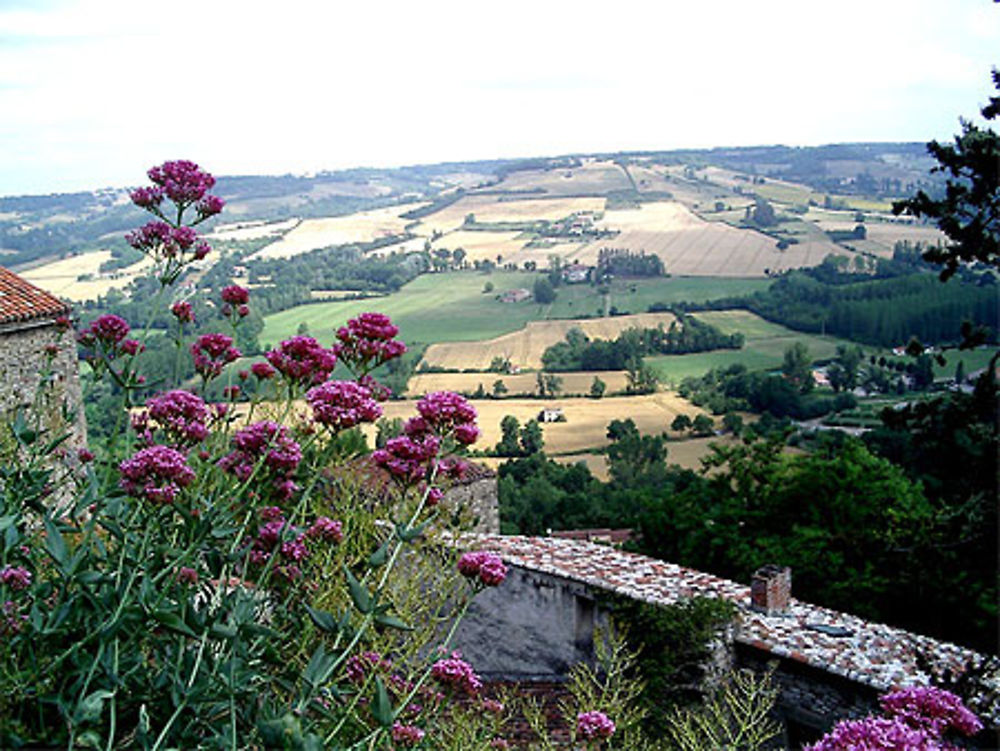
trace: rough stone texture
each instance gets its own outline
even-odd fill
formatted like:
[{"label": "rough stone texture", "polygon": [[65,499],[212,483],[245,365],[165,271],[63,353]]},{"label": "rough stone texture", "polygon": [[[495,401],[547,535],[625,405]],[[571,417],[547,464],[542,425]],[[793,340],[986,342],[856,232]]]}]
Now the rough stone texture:
[{"label": "rough stone texture", "polygon": [[32,409],[43,374],[49,373],[48,357],[45,352],[46,346],[55,345],[59,349],[51,364],[51,391],[44,393],[45,401],[40,405],[42,425],[54,432],[62,430],[62,418],[64,408],[74,435],[66,447],[73,448],[85,445],[86,437],[75,343],[71,332],[59,332],[52,319],[0,326],[0,414],[5,420],[12,418],[18,408]]},{"label": "rough stone texture", "polygon": [[469,516],[472,524],[469,530],[476,533],[499,534],[499,507],[497,478],[495,474],[484,475],[456,485],[447,490],[441,504],[451,511],[459,511]]}]

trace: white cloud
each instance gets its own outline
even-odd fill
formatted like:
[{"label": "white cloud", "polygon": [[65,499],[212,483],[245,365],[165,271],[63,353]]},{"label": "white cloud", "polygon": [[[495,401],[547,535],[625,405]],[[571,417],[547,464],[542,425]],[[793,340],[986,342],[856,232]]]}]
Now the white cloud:
[{"label": "white cloud", "polygon": [[783,0],[761,3],[576,2],[527,0],[483,4],[442,0],[342,4],[287,0],[281,3],[190,0],[154,5],[123,0],[70,0],[0,9],[0,193],[57,190],[139,181],[145,167],[167,158],[194,157],[216,172],[268,172],[581,151],[770,143],[813,143],[853,140],[922,140],[950,135],[960,115],[972,115],[988,93],[988,71],[1000,46],[1000,6],[976,0],[843,1],[832,5]]}]

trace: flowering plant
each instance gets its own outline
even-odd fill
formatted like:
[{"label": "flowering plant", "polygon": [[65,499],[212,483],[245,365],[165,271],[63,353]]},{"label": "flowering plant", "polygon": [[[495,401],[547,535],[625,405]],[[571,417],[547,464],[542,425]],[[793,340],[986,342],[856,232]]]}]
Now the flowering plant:
[{"label": "flowering plant", "polygon": [[[95,382],[110,378],[122,398],[120,427],[104,452],[79,447],[76,472],[65,487],[55,487],[50,456],[70,435],[19,423],[10,427],[16,446],[3,457],[0,497],[0,747],[40,745],[73,748],[413,748],[433,742],[436,723],[456,697],[477,695],[480,679],[458,656],[440,657],[433,648],[447,649],[458,621],[479,589],[502,584],[507,571],[500,559],[482,559],[470,580],[467,568],[439,566],[448,548],[432,547],[437,603],[409,584],[433,529],[443,479],[460,475],[465,464],[453,456],[478,436],[473,408],[459,396],[439,394],[423,400],[408,434],[380,455],[345,455],[342,435],[380,417],[386,390],[374,379],[375,369],[406,352],[395,326],[383,314],[362,314],[338,331],[328,347],[309,337],[293,337],[240,373],[273,385],[271,396],[237,404],[238,386],[227,386],[228,404],[209,401],[209,382],[228,379],[242,356],[231,335],[213,331],[186,342],[185,325],[195,321],[190,301],[168,305],[177,325],[177,354],[190,354],[200,383],[173,383],[162,373],[150,374],[159,391],[135,409],[144,347],[120,316],[102,315],[81,330],[77,339]],[[211,252],[194,227],[221,211],[225,202],[209,193],[216,180],[190,161],[171,161],[148,171],[152,185],[132,191],[132,201],[155,216],[127,240],[154,260],[162,290]],[[251,292],[232,283],[220,290],[220,308],[234,331],[249,312]],[[386,472],[386,493],[373,505],[347,481],[347,468],[369,484],[373,473]],[[329,380],[339,360],[355,378],[348,381]],[[309,413],[298,415],[293,400],[305,392]],[[481,731],[484,749],[494,730]]]}]

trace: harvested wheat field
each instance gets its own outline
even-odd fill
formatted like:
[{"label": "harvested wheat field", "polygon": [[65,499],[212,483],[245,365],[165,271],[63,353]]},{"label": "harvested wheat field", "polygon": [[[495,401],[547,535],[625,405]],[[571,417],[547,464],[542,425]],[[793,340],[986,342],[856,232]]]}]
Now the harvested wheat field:
[{"label": "harvested wheat field", "polygon": [[[471,401],[479,415],[478,424],[483,433],[476,448],[493,447],[501,437],[500,423],[505,415],[514,415],[522,425],[530,419],[536,419],[543,408],[561,408],[566,418],[566,422],[544,423],[543,428],[546,453],[553,454],[581,451],[606,445],[608,441],[606,434],[608,424],[613,420],[631,418],[643,434],[655,434],[669,430],[669,426],[677,415],[683,413],[692,417],[701,413],[699,409],[673,392],[661,392],[648,395],[597,399],[577,398],[478,400]],[[406,419],[416,414],[414,401],[397,401],[384,404],[385,417]],[[370,435],[374,435],[374,429],[369,428]]]},{"label": "harvested wheat field", "polygon": [[586,264],[595,264],[602,247],[659,255],[669,274],[689,276],[764,277],[766,272],[817,265],[831,252],[838,252],[838,247],[830,241],[818,240],[801,242],[781,251],[773,238],[753,230],[735,228],[721,223],[705,221],[679,203],[671,201],[644,204],[642,208],[608,211],[598,225],[623,230],[617,237],[595,241],[576,254],[575,259]]},{"label": "harvested wheat field", "polygon": [[453,251],[461,247],[466,253],[465,261],[471,263],[478,260],[490,260],[495,262],[498,255],[506,259],[513,260],[526,242],[520,231],[504,232],[488,232],[456,230],[443,235],[432,244],[435,249],[445,249]]},{"label": "harvested wheat field", "polygon": [[509,359],[515,367],[541,369],[541,356],[547,348],[563,340],[570,329],[579,328],[591,339],[614,339],[623,331],[631,327],[654,328],[662,323],[667,328],[676,318],[670,313],[645,313],[607,318],[553,320],[528,322],[523,329],[488,340],[464,342],[447,342],[432,344],[426,351],[423,359],[429,366],[460,370],[487,370],[493,359],[498,356]]},{"label": "harvested wheat field", "polygon": [[[863,224],[866,231],[865,241],[846,241],[852,246],[856,244],[883,257],[891,258],[896,242],[908,241],[912,244],[933,245],[946,243],[948,239],[942,232],[933,226],[886,221],[868,221]],[[825,231],[837,230],[844,231],[853,231],[858,224],[852,217],[848,220],[820,219],[815,222],[819,228]]]},{"label": "harvested wheat field", "polygon": [[601,197],[500,200],[494,195],[474,195],[466,195],[458,201],[424,218],[416,229],[416,233],[429,236],[433,231],[448,232],[461,228],[468,214],[473,214],[477,222],[483,223],[506,222],[519,222],[539,220],[557,220],[579,212],[599,212],[604,210],[605,199]]},{"label": "harvested wheat field", "polygon": [[358,242],[368,242],[385,237],[405,234],[405,227],[412,221],[399,217],[401,213],[413,210],[413,205],[381,208],[343,216],[304,220],[279,240],[263,248],[250,256],[250,260],[288,258],[316,249]]},{"label": "harvested wheat field", "polygon": [[[123,288],[132,282],[136,275],[150,266],[151,262],[145,259],[129,266],[106,274],[100,274],[99,269],[102,264],[111,260],[112,256],[110,251],[102,250],[83,254],[45,264],[20,273],[25,279],[45,290],[60,297],[79,302],[96,299],[113,289]],[[85,275],[93,278],[81,280],[80,277]]]},{"label": "harvested wheat field", "polygon": [[234,241],[250,240],[268,237],[277,237],[294,228],[301,221],[295,218],[277,222],[270,222],[258,221],[243,223],[234,223],[216,226],[211,233],[207,234],[207,239],[211,241],[219,240]]},{"label": "harvested wheat field", "polygon": [[621,167],[611,161],[585,161],[580,167],[556,169],[518,171],[510,174],[500,184],[489,186],[490,191],[541,191],[552,196],[565,195],[595,194],[616,191],[630,190],[632,186]]},{"label": "harvested wheat field", "polygon": [[[481,384],[486,393],[492,393],[494,383],[499,380],[505,385],[507,395],[529,395],[537,393],[537,373],[506,374],[498,373],[418,373],[410,377],[406,394],[414,397],[436,391],[453,391],[461,393],[474,393]],[[562,379],[560,395],[588,395],[595,377],[606,383],[607,393],[626,390],[627,384],[626,371],[600,371],[598,372],[577,372],[556,374]]]}]

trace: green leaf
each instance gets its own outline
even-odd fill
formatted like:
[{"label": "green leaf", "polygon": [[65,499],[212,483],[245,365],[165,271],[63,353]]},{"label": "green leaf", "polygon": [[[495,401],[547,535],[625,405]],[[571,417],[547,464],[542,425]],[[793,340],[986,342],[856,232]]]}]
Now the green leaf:
[{"label": "green leaf", "polygon": [[326,611],[314,609],[305,605],[306,610],[314,624],[321,630],[327,633],[336,633],[339,629],[338,623],[332,614]]},{"label": "green leaf", "polygon": [[312,686],[317,688],[327,682],[333,670],[336,661],[335,657],[326,653],[324,646],[321,643],[314,652],[302,675],[303,680]]},{"label": "green leaf", "polygon": [[397,523],[396,528],[397,537],[404,542],[410,542],[422,535],[429,525],[430,519],[421,524],[412,527],[408,527],[402,523]]},{"label": "green leaf", "polygon": [[383,613],[376,616],[374,620],[378,624],[390,628],[406,631],[412,631],[413,627],[407,624],[398,618],[388,614]]},{"label": "green leaf", "polygon": [[238,633],[236,628],[230,625],[224,624],[214,624],[210,629],[210,635],[216,638],[225,639],[234,639]]},{"label": "green leaf", "polygon": [[365,586],[360,582],[357,579],[345,564],[344,570],[352,600],[360,613],[367,614],[371,612],[373,607],[372,597]]},{"label": "green leaf", "polygon": [[375,552],[371,556],[368,561],[369,566],[376,568],[380,567],[387,562],[389,551],[392,542],[391,538],[383,542]]},{"label": "green leaf", "polygon": [[9,527],[13,526],[19,516],[16,514],[11,514],[4,516],[0,517],[0,532],[4,531]]},{"label": "green leaf", "polygon": [[177,614],[171,611],[163,610],[152,612],[152,617],[159,623],[168,629],[187,636],[195,638],[198,636]]},{"label": "green leaf", "polygon": [[375,676],[375,683],[376,694],[373,706],[373,715],[382,727],[389,728],[393,724],[394,718],[394,713],[389,695],[381,676]]},{"label": "green leaf", "polygon": [[56,563],[61,567],[64,565],[67,555],[67,548],[64,539],[51,518],[47,515],[44,519],[44,525],[46,534],[45,547],[47,551]]},{"label": "green leaf", "polygon": [[81,700],[74,711],[74,722],[80,724],[97,722],[100,718],[103,707],[104,701],[112,697],[114,693],[107,690],[98,690],[93,692]]}]

